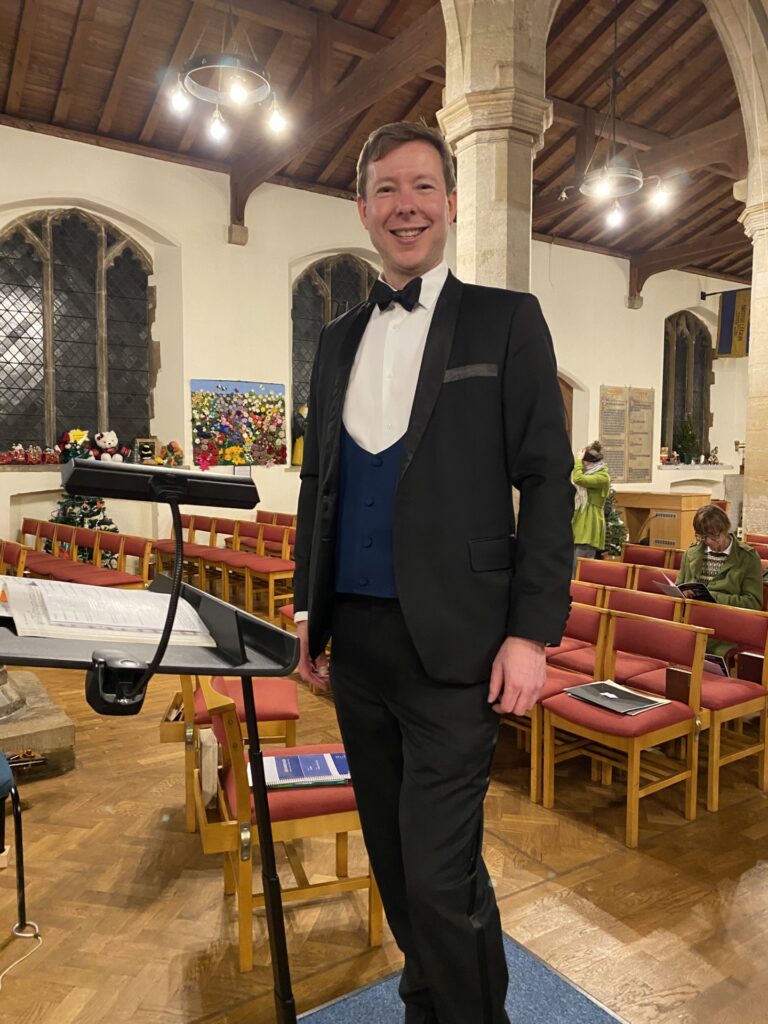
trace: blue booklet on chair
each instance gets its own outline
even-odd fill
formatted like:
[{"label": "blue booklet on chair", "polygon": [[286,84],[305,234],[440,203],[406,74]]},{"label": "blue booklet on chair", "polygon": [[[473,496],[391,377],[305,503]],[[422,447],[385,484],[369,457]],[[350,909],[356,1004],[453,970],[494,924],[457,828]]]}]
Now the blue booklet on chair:
[{"label": "blue booklet on chair", "polygon": [[348,783],[351,777],[345,752],[326,753],[285,755],[267,755],[263,757],[266,784],[268,788],[340,784]]}]

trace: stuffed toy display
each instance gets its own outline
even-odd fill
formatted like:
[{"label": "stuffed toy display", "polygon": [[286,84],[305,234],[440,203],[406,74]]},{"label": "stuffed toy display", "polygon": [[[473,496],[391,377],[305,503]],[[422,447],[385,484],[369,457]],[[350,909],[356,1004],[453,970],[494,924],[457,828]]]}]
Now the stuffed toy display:
[{"label": "stuffed toy display", "polygon": [[170,467],[178,467],[183,465],[184,461],[184,453],[183,449],[179,443],[175,441],[169,441],[167,445],[162,445],[159,453],[155,458],[155,464]]},{"label": "stuffed toy display", "polygon": [[97,432],[94,436],[94,446],[90,449],[93,457],[102,461],[108,461],[121,462],[125,460],[121,450],[118,445],[118,436],[116,432],[112,431],[106,431],[102,432]]}]

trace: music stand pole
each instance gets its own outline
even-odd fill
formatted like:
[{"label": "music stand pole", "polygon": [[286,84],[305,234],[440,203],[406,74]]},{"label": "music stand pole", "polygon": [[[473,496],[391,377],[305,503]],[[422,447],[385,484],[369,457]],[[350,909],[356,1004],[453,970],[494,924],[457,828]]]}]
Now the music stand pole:
[{"label": "music stand pole", "polygon": [[249,747],[249,757],[256,821],[259,840],[263,888],[274,983],[274,993],[277,1024],[296,1024],[297,1019],[295,1003],[292,991],[283,912],[280,881],[277,872],[262,752],[259,739],[253,689],[253,677],[244,675],[241,679]]}]

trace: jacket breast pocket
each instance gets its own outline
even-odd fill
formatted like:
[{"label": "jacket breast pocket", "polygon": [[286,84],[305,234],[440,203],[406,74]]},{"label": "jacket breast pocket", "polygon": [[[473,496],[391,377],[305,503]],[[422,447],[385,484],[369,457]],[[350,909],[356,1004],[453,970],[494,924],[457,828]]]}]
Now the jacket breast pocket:
[{"label": "jacket breast pocket", "polygon": [[449,383],[470,378],[483,377],[498,377],[498,365],[491,363],[479,363],[455,367],[446,370],[443,383]]},{"label": "jacket breast pocket", "polygon": [[512,535],[487,539],[470,540],[468,544],[471,569],[476,572],[482,572],[498,570],[508,570],[512,567],[515,539]]}]

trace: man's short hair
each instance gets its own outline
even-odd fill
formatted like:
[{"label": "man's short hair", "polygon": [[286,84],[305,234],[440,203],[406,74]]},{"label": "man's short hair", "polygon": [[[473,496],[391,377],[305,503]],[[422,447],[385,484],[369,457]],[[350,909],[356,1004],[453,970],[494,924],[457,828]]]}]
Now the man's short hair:
[{"label": "man's short hair", "polygon": [[706,504],[697,510],[693,519],[693,527],[696,534],[703,537],[717,535],[731,531],[731,523],[725,512],[718,506],[711,504]]},{"label": "man's short hair", "polygon": [[447,143],[442,134],[436,129],[423,124],[408,122],[396,122],[381,126],[370,134],[361,151],[357,164],[357,178],[356,185],[358,197],[366,199],[367,175],[370,164],[381,159],[394,150],[407,143],[416,141],[425,142],[434,147],[440,156],[447,193],[452,193],[456,188],[456,180],[453,156]]}]

